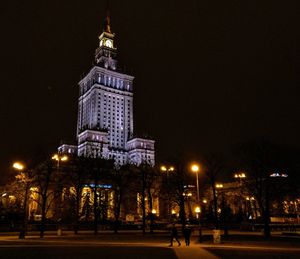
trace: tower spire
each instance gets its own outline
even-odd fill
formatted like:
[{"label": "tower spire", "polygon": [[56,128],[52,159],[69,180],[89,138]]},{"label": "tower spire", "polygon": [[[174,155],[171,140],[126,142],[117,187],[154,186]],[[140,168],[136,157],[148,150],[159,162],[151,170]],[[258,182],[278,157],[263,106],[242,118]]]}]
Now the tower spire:
[{"label": "tower spire", "polygon": [[112,33],[111,30],[111,26],[110,21],[111,23],[110,12],[110,2],[111,1],[107,0],[106,9],[106,15],[104,23],[104,32],[111,33]]}]

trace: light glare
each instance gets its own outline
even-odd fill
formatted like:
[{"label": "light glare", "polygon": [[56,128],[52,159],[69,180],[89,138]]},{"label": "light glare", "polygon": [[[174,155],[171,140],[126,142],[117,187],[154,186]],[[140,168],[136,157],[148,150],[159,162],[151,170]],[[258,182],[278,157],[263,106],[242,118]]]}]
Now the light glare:
[{"label": "light glare", "polygon": [[24,169],[24,165],[18,162],[16,162],[13,164],[13,168],[14,168],[18,170],[23,170]]},{"label": "light glare", "polygon": [[199,166],[197,164],[193,164],[191,167],[191,170],[194,172],[198,172],[199,170]]}]

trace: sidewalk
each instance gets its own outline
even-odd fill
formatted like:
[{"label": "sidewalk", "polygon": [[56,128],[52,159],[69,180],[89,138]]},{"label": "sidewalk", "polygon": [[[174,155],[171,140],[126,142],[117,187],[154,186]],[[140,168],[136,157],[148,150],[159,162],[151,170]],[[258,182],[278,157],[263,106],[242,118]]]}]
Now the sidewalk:
[{"label": "sidewalk", "polygon": [[183,247],[174,248],[176,255],[178,258],[179,259],[195,259],[199,258],[206,259],[215,259],[220,258],[207,251],[198,245],[191,245],[190,247],[186,247],[182,246]]},{"label": "sidewalk", "polygon": [[111,247],[112,251],[116,247],[154,247],[168,249],[172,249],[178,258],[179,259],[217,259],[219,255],[213,254],[213,251],[221,250],[234,251],[239,251],[240,254],[252,252],[259,253],[267,251],[273,251],[274,253],[285,252],[295,252],[296,254],[300,253],[300,238],[293,238],[276,236],[266,240],[262,236],[256,235],[233,235],[233,234],[226,239],[223,238],[221,244],[212,244],[212,236],[207,236],[203,243],[197,243],[198,236],[193,236],[190,247],[186,247],[181,237],[182,246],[169,248],[169,239],[164,236],[158,235],[149,235],[144,236],[140,234],[134,234],[130,235],[126,234],[100,234],[97,236],[85,233],[77,236],[71,234],[60,236],[56,236],[54,232],[53,232],[41,239],[36,235],[32,236],[28,236],[23,240],[19,240],[17,236],[0,236],[0,247],[6,248],[13,247],[18,249],[23,248],[33,248],[42,247],[51,249],[56,249],[60,247],[72,248],[73,247],[94,247],[103,248]]}]

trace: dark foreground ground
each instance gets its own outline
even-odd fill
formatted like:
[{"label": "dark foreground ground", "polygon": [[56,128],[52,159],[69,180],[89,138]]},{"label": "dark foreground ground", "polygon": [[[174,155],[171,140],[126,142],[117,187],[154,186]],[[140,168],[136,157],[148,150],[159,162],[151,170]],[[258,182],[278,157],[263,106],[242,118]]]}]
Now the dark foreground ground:
[{"label": "dark foreground ground", "polygon": [[207,236],[204,237],[204,241],[202,244],[202,248],[219,258],[226,259],[235,259],[262,258],[266,259],[273,258],[280,259],[278,258],[289,259],[300,258],[300,237],[295,237],[283,236],[279,234],[275,235],[268,239],[266,239],[260,235],[256,235],[252,233],[248,235],[244,235],[239,233],[236,233],[226,238],[222,237],[222,243],[218,245],[212,245],[212,243]]},{"label": "dark foreground ground", "polygon": [[263,259],[276,258],[300,258],[300,237],[284,237],[280,235],[275,236],[267,240],[257,233],[238,233],[234,233],[229,237],[223,239],[221,244],[213,244],[211,236],[206,235],[203,243],[199,244],[197,236],[192,237],[191,247],[185,247],[183,237],[180,238],[182,244],[179,248],[176,243],[172,248],[168,248],[169,242],[169,238],[168,234],[144,235],[133,233],[125,233],[116,235],[109,233],[105,234],[103,233],[96,237],[88,233],[75,236],[71,233],[66,233],[59,237],[54,234],[48,235],[43,239],[38,238],[37,232],[23,240],[18,240],[17,235],[0,235],[0,259],[17,259],[21,258],[40,259],[54,259],[85,258],[94,259],[99,258],[108,259],[112,258],[125,259],[157,259],[161,258],[166,259],[198,259],[215,259],[219,258],[232,259],[265,258]]},{"label": "dark foreground ground", "polygon": [[246,259],[250,258],[267,259],[271,258],[272,259],[299,259],[300,257],[300,252],[288,251],[273,251],[268,250],[264,251],[252,249],[245,250],[245,249],[233,249],[211,248],[206,248],[207,251],[216,256],[219,258],[226,259]]},{"label": "dark foreground ground", "polygon": [[51,247],[10,247],[0,248],[0,258],[15,259],[21,258],[44,259],[64,259],[75,258],[73,259],[82,258],[113,258],[136,259],[144,259],[167,258],[177,258],[173,250],[168,248],[148,247],[136,247],[132,246],[128,247],[117,246],[111,247],[112,246],[94,247],[58,247],[53,246]]}]

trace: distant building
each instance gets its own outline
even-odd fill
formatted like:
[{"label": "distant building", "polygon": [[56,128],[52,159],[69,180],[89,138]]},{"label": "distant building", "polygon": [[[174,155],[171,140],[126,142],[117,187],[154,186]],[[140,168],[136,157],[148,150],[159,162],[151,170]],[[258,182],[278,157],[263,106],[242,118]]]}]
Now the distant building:
[{"label": "distant building", "polygon": [[115,34],[111,31],[109,11],[107,13],[103,31],[99,38],[99,46],[96,50],[95,55],[95,64],[79,83],[78,117],[77,130],[77,146],[64,144],[59,147],[59,152],[63,153],[78,154],[78,156],[98,157],[114,159],[118,165],[129,163],[136,164],[140,164],[143,162],[153,165],[155,164],[155,151],[154,147],[155,141],[147,138],[134,138],[133,101],[133,83],[134,77],[119,71],[117,61],[117,50],[115,43]]}]

